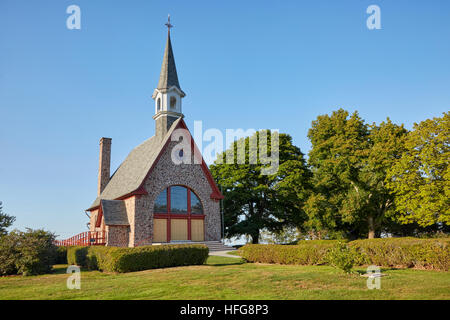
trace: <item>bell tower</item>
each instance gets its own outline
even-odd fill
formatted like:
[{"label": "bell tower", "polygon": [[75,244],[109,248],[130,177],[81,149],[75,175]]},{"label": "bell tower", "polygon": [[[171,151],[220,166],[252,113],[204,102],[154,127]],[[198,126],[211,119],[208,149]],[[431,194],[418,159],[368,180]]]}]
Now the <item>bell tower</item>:
[{"label": "bell tower", "polygon": [[170,34],[170,30],[173,26],[170,22],[170,14],[166,25],[168,29],[168,33],[158,86],[154,91],[152,97],[155,101],[155,114],[153,117],[156,123],[156,136],[163,138],[175,120],[184,116],[182,113],[182,100],[185,96],[185,93],[181,90],[178,79],[174,57],[172,49]]}]

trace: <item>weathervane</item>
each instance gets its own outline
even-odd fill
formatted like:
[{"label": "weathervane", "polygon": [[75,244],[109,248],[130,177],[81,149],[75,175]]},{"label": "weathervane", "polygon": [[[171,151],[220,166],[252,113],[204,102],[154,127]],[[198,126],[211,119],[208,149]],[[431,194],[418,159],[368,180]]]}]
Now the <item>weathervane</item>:
[{"label": "weathervane", "polygon": [[168,28],[169,33],[170,31],[170,29],[174,27],[173,26],[170,22],[170,13],[168,16],[168,22],[165,24]]}]

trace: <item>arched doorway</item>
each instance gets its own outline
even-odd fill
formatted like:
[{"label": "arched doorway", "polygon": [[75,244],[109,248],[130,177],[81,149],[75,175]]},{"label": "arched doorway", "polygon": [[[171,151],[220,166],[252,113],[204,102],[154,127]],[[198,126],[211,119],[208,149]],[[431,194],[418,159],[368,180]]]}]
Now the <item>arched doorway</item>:
[{"label": "arched doorway", "polygon": [[179,185],[174,185],[163,190],[158,196],[155,201],[154,209],[153,232],[153,242],[190,241],[204,241],[204,219],[205,217],[202,205],[199,198],[192,189]]}]

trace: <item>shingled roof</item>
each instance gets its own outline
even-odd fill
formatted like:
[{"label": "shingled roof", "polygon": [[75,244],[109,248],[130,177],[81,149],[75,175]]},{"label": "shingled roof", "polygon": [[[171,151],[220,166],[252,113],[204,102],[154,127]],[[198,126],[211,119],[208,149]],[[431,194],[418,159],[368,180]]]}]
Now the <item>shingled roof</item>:
[{"label": "shingled roof", "polygon": [[128,216],[127,217],[125,202],[122,200],[101,200],[100,204],[101,204],[103,216],[104,216],[105,225],[120,225],[124,226],[129,225]]},{"label": "shingled roof", "polygon": [[174,86],[180,90],[184,94],[180,87],[178,79],[177,73],[174,56],[173,54],[170,36],[170,31],[169,31],[165,50],[162,64],[160,76],[157,88],[161,90],[168,89]]},{"label": "shingled roof", "polygon": [[125,160],[112,176],[109,182],[101,194],[96,199],[87,211],[99,206],[101,199],[114,200],[138,190],[154,163],[166,142],[168,140],[182,118],[178,118],[173,124],[162,140],[160,137],[154,136],[150,138],[132,150]]}]

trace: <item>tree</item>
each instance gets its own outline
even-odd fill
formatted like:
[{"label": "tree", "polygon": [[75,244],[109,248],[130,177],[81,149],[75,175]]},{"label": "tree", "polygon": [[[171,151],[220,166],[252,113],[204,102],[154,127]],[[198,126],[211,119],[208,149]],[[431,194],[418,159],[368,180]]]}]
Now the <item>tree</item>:
[{"label": "tree", "polygon": [[356,220],[360,220],[367,224],[368,234],[368,238],[374,238],[380,235],[381,230],[386,229],[388,220],[395,214],[394,197],[389,191],[386,184],[386,180],[387,172],[400,158],[404,149],[404,140],[408,131],[401,125],[393,124],[388,117],[387,122],[382,122],[380,125],[372,124],[368,135],[369,140],[367,156],[361,159],[362,164],[359,170],[358,178],[358,182],[352,182],[353,189],[349,194],[348,204],[351,205],[346,209],[355,215]]},{"label": "tree", "polygon": [[408,135],[405,142],[406,149],[401,158],[388,172],[388,186],[395,195],[395,204],[398,211],[398,220],[403,224],[417,223],[424,228],[437,223],[450,226],[450,171],[449,167],[450,155],[450,112],[446,112],[441,118],[429,119],[414,125],[414,129]]},{"label": "tree", "polygon": [[260,240],[265,243],[274,244],[297,244],[299,240],[303,239],[303,235],[300,230],[296,227],[289,226],[285,226],[282,230],[274,233],[266,231],[262,231],[260,235]]},{"label": "tree", "polygon": [[14,222],[16,218],[14,216],[10,216],[5,213],[3,213],[2,208],[2,203],[0,200],[0,236],[8,234],[7,233],[7,228],[11,226]]},{"label": "tree", "polygon": [[25,232],[15,230],[4,236],[0,242],[0,275],[16,274],[31,275],[41,274],[50,272],[56,257],[56,246],[54,245],[55,235],[42,229],[38,230],[27,229]]},{"label": "tree", "polygon": [[386,186],[385,182],[387,171],[400,157],[403,149],[403,141],[407,131],[401,126],[393,124],[389,119],[378,126],[374,124],[370,126],[366,125],[356,112],[351,115],[341,108],[330,115],[319,116],[313,123],[308,135],[312,143],[312,148],[309,154],[309,163],[313,172],[314,192],[308,200],[306,208],[309,218],[308,226],[319,234],[325,232],[334,237],[360,238],[365,234],[369,239],[379,236],[386,220],[393,212],[393,198]]},{"label": "tree", "polygon": [[359,185],[359,171],[362,166],[363,159],[367,157],[369,131],[368,127],[355,111],[349,118],[349,113],[342,109],[333,112],[331,116],[327,115],[321,115],[313,122],[308,134],[312,147],[309,153],[309,164],[313,173],[313,192],[307,202],[306,211],[309,217],[308,227],[318,233],[321,239],[323,234],[334,237],[360,237],[360,231],[356,223],[356,216],[361,212],[360,204],[354,204],[348,194],[353,191],[355,185]]},{"label": "tree", "polygon": [[[267,152],[272,155],[276,151],[274,138],[278,135],[266,130],[255,132],[254,136],[243,138],[234,142],[226,151],[219,155],[214,164],[210,166],[212,175],[220,186],[225,197],[223,201],[224,211],[225,237],[232,237],[245,235],[251,238],[252,243],[258,243],[262,229],[271,232],[281,232],[285,226],[301,226],[307,218],[303,210],[303,205],[307,198],[310,187],[309,182],[311,175],[305,163],[304,156],[298,147],[292,145],[292,138],[286,134],[279,134],[278,145],[278,153],[279,165],[278,169],[267,175],[263,173],[267,166],[264,161],[265,151],[261,151],[261,138],[268,136]],[[245,164],[239,161],[239,154],[245,155]],[[245,146],[244,152],[238,152],[239,146]]]}]

